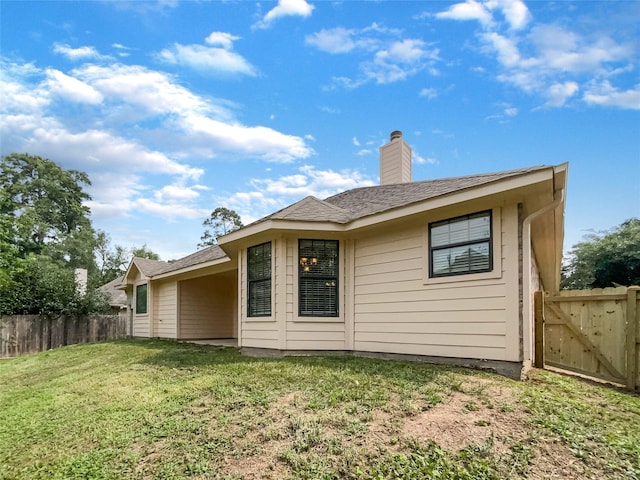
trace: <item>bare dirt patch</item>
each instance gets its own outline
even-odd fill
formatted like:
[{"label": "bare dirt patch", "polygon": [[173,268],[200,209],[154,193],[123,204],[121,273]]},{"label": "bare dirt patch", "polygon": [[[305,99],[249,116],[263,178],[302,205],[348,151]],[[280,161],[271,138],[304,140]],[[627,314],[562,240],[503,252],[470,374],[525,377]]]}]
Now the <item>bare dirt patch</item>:
[{"label": "bare dirt patch", "polygon": [[526,478],[537,479],[569,479],[602,478],[603,473],[585,469],[585,465],[578,460],[568,448],[555,439],[541,436],[539,431],[529,423],[529,416],[518,403],[512,389],[491,385],[478,384],[482,391],[466,388],[467,392],[476,390],[472,393],[454,392],[440,404],[407,420],[402,429],[403,436],[424,441],[433,441],[450,451],[456,452],[473,445],[482,445],[489,446],[492,453],[502,459],[505,466],[510,464],[509,457],[515,458],[519,449],[529,450],[530,457],[526,466]]}]

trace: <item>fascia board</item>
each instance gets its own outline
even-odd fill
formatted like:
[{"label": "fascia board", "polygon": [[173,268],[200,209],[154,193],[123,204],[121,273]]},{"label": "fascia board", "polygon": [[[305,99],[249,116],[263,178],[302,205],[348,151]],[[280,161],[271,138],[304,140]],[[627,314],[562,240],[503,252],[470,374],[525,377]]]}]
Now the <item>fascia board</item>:
[{"label": "fascia board", "polygon": [[355,220],[349,224],[348,230],[354,230],[393,220],[427,211],[462,203],[524,187],[551,180],[553,176],[552,168],[532,173],[519,177],[506,179],[448,194],[428,199],[389,211]]},{"label": "fascia board", "polygon": [[177,270],[164,273],[153,276],[150,278],[153,280],[163,279],[182,275],[198,270],[200,270],[230,262],[232,260],[226,256],[219,259],[213,260],[208,262],[195,264],[188,267],[185,267]]},{"label": "fascia board", "polygon": [[501,193],[553,179],[554,167],[501,180],[428,199],[380,213],[370,215],[345,224],[341,224],[329,222],[314,222],[270,220],[232,232],[219,239],[219,245],[235,243],[245,238],[268,231],[297,230],[325,232],[347,232],[389,221],[430,210],[473,200],[479,198]]},{"label": "fascia board", "polygon": [[128,267],[123,277],[123,285],[126,285],[128,282],[128,278],[133,266],[139,271],[141,276],[146,278],[142,272],[142,271],[139,266],[135,263],[134,259],[133,258],[130,262]]}]

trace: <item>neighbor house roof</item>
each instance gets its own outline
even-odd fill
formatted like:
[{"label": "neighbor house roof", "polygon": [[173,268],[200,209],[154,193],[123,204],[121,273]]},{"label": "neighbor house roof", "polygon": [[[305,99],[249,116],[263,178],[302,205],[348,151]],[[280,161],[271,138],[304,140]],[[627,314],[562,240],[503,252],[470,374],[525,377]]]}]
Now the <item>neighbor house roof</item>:
[{"label": "neighbor house roof", "polygon": [[259,223],[269,220],[291,220],[315,222],[330,222],[344,224],[371,215],[405,206],[432,198],[476,187],[501,180],[550,168],[546,165],[528,168],[459,177],[375,186],[352,189],[321,200],[314,197],[308,197],[294,204],[261,219],[253,224]]},{"label": "neighbor house roof", "polygon": [[116,288],[122,284],[124,276],[120,276],[115,279],[97,288],[99,291],[105,294],[109,297],[109,306],[123,307],[127,305],[127,294],[123,290]]}]

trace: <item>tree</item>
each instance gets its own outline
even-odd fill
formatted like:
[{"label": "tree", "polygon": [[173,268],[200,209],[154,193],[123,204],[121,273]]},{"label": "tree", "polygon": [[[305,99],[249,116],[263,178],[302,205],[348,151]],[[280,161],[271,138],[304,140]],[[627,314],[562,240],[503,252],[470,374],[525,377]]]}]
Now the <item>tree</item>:
[{"label": "tree", "polygon": [[160,260],[160,256],[148,248],[146,244],[140,247],[127,248],[120,245],[111,246],[111,239],[107,233],[102,231],[98,231],[96,237],[96,252],[98,285],[103,285],[124,274],[133,256],[137,257],[146,258],[154,260]]},{"label": "tree", "polygon": [[631,218],[612,230],[589,235],[584,241],[574,245],[563,268],[562,288],[569,289],[602,288],[613,286],[617,284],[628,286],[633,285],[640,285],[640,219]]},{"label": "tree", "polygon": [[217,238],[222,235],[229,233],[242,227],[243,225],[240,216],[233,210],[222,207],[217,207],[211,214],[202,224],[205,229],[197,248],[202,248],[217,244]]},{"label": "tree", "polygon": [[87,174],[74,170],[65,170],[52,161],[27,154],[12,154],[2,157],[0,164],[0,315],[17,313],[49,315],[61,313],[84,313],[104,305],[90,286],[88,295],[81,295],[76,291],[74,267],[86,268],[91,273],[96,271],[94,252],[96,236],[90,221],[90,209],[84,204],[91,198],[83,189],[90,184]]},{"label": "tree", "polygon": [[23,257],[29,254],[44,254],[55,260],[59,260],[71,267],[80,267],[92,270],[94,266],[93,255],[95,236],[89,216],[91,211],[84,203],[92,198],[82,189],[90,184],[87,174],[74,170],[64,170],[53,161],[36,156],[13,153],[2,158],[0,165],[0,191],[4,192],[0,202],[0,216],[3,227],[8,229],[9,241],[17,248],[19,256]]},{"label": "tree", "polygon": [[144,258],[152,260],[160,260],[160,256],[156,253],[152,251],[148,248],[146,244],[145,244],[140,247],[134,248],[130,251],[133,257]]}]

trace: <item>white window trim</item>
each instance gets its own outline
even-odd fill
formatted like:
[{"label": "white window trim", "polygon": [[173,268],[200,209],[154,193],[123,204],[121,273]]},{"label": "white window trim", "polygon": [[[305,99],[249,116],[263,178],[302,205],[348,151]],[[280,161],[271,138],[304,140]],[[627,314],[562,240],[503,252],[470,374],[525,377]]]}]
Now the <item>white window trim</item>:
[{"label": "white window trim", "polygon": [[[467,282],[477,280],[496,279],[502,277],[502,247],[501,208],[492,208],[492,243],[493,267],[491,271],[478,273],[462,273],[458,275],[451,275],[431,278],[429,275],[430,249],[429,238],[429,224],[457,217],[453,216],[440,218],[436,218],[427,222],[423,229],[423,285],[434,285],[461,282]],[[471,212],[463,213],[461,215],[473,214],[475,211]]]}]

